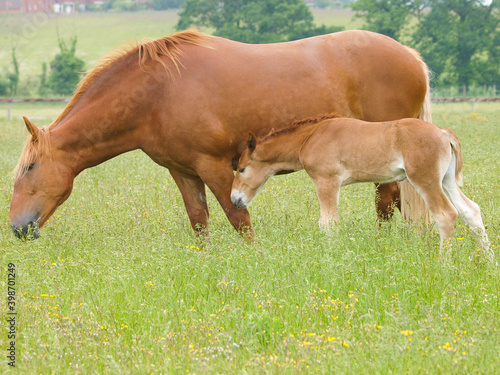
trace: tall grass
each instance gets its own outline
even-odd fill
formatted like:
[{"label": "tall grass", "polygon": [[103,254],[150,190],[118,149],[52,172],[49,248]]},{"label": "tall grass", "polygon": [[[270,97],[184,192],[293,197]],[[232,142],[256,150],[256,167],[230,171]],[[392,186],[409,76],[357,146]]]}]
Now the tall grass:
[{"label": "tall grass", "polygon": [[[213,196],[209,194],[211,240],[200,244],[190,228],[180,194],[168,173],[139,152],[128,153],[82,173],[76,180],[72,196],[56,212],[37,241],[21,242],[9,230],[8,209],[12,192],[11,171],[15,165],[27,132],[21,122],[0,120],[0,276],[0,291],[7,292],[7,264],[14,263],[17,269],[17,368],[20,373],[121,373],[293,373],[300,372],[339,373],[494,373],[499,368],[500,270],[476,255],[475,241],[461,223],[457,223],[451,262],[438,262],[438,234],[435,228],[420,230],[407,224],[396,214],[393,221],[378,228],[374,209],[372,184],[353,185],[341,190],[341,228],[331,236],[318,230],[319,207],[312,183],[303,172],[271,179],[250,210],[259,242],[247,246],[231,227]],[[433,106],[435,123],[454,129],[462,141],[464,152],[464,193],[479,204],[497,256],[500,237],[500,176],[497,163],[500,158],[499,105],[480,103],[471,114],[468,105],[443,104]],[[21,104],[12,111],[17,114],[55,118],[60,109],[56,106],[23,108]],[[6,329],[6,298],[0,304],[1,325]],[[0,346],[3,353],[9,341],[2,328]],[[7,371],[7,359],[0,357],[0,372]],[[39,125],[49,124],[49,119],[40,119]]]}]

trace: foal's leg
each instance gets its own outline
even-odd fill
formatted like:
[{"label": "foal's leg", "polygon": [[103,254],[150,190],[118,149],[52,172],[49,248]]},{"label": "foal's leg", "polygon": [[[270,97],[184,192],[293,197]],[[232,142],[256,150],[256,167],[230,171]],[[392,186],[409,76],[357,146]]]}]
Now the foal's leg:
[{"label": "foal's leg", "polygon": [[255,234],[250,220],[250,216],[247,209],[239,209],[235,207],[231,201],[231,190],[234,177],[232,166],[230,161],[226,159],[220,159],[208,158],[199,163],[197,170],[201,178],[210,189],[219,202],[232,225],[244,236],[247,241],[251,242]]},{"label": "foal's leg", "polygon": [[208,231],[208,221],[209,215],[205,192],[205,185],[199,177],[190,175],[171,169],[170,173],[177,185],[181,193],[192,228],[199,234],[203,231]]},{"label": "foal's leg", "polygon": [[448,172],[443,180],[443,187],[446,194],[456,209],[461,220],[468,226],[475,235],[480,247],[491,262],[494,258],[494,254],[490,247],[490,244],[482,219],[479,206],[474,202],[465,196],[456,184],[454,176]]},{"label": "foal's leg", "polygon": [[419,185],[418,181],[412,181],[408,175],[408,179],[422,197],[432,214],[439,230],[440,234],[440,256],[443,256],[443,250],[445,243],[449,242],[453,236],[455,223],[456,219],[458,215],[456,210],[444,192],[440,182],[440,178],[436,177],[432,183],[423,185]]},{"label": "foal's leg", "polygon": [[319,224],[322,229],[329,232],[332,228],[332,225],[337,224],[339,219],[338,211],[339,197],[341,182],[339,178],[335,177],[331,177],[311,176],[316,186],[316,190],[320,205],[320,217]]}]

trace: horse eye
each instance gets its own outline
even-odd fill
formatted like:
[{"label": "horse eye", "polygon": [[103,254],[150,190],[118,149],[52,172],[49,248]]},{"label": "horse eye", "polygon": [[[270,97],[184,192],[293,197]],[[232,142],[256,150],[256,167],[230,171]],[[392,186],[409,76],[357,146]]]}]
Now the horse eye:
[{"label": "horse eye", "polygon": [[32,170],[35,164],[36,163],[32,163],[28,166],[27,171],[28,171]]},{"label": "horse eye", "polygon": [[239,171],[239,173],[244,173],[245,169],[246,168],[240,168]]}]

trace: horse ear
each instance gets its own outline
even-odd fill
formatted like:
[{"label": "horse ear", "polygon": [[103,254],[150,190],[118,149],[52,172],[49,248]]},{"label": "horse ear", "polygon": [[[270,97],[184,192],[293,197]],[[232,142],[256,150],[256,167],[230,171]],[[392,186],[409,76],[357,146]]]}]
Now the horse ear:
[{"label": "horse ear", "polygon": [[39,134],[40,130],[27,118],[23,116],[24,121],[26,125],[28,131],[31,135],[32,136],[34,141],[37,141],[39,137]]},{"label": "horse ear", "polygon": [[251,132],[249,132],[249,135],[247,143],[248,148],[251,154],[255,149],[257,143],[255,135]]}]

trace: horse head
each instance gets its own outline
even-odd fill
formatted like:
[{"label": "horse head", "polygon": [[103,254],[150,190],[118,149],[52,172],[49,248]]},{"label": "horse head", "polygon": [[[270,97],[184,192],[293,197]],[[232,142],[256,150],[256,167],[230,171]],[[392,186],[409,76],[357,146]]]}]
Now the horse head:
[{"label": "horse head", "polygon": [[73,186],[74,174],[65,161],[63,153],[51,146],[51,139],[47,129],[39,129],[25,117],[24,119],[27,129],[31,136],[26,142],[16,169],[16,177],[9,215],[13,232],[19,238],[33,237],[38,238],[40,233],[39,229],[43,226],[56,209],[60,205],[69,197]]},{"label": "horse head", "polygon": [[257,140],[254,134],[250,132],[247,143],[247,147],[242,154],[238,163],[235,178],[232,185],[231,198],[232,203],[237,207],[241,209],[246,208],[258,193],[267,180],[276,173],[272,167],[272,163],[264,159],[260,149],[256,150],[257,146]]}]

